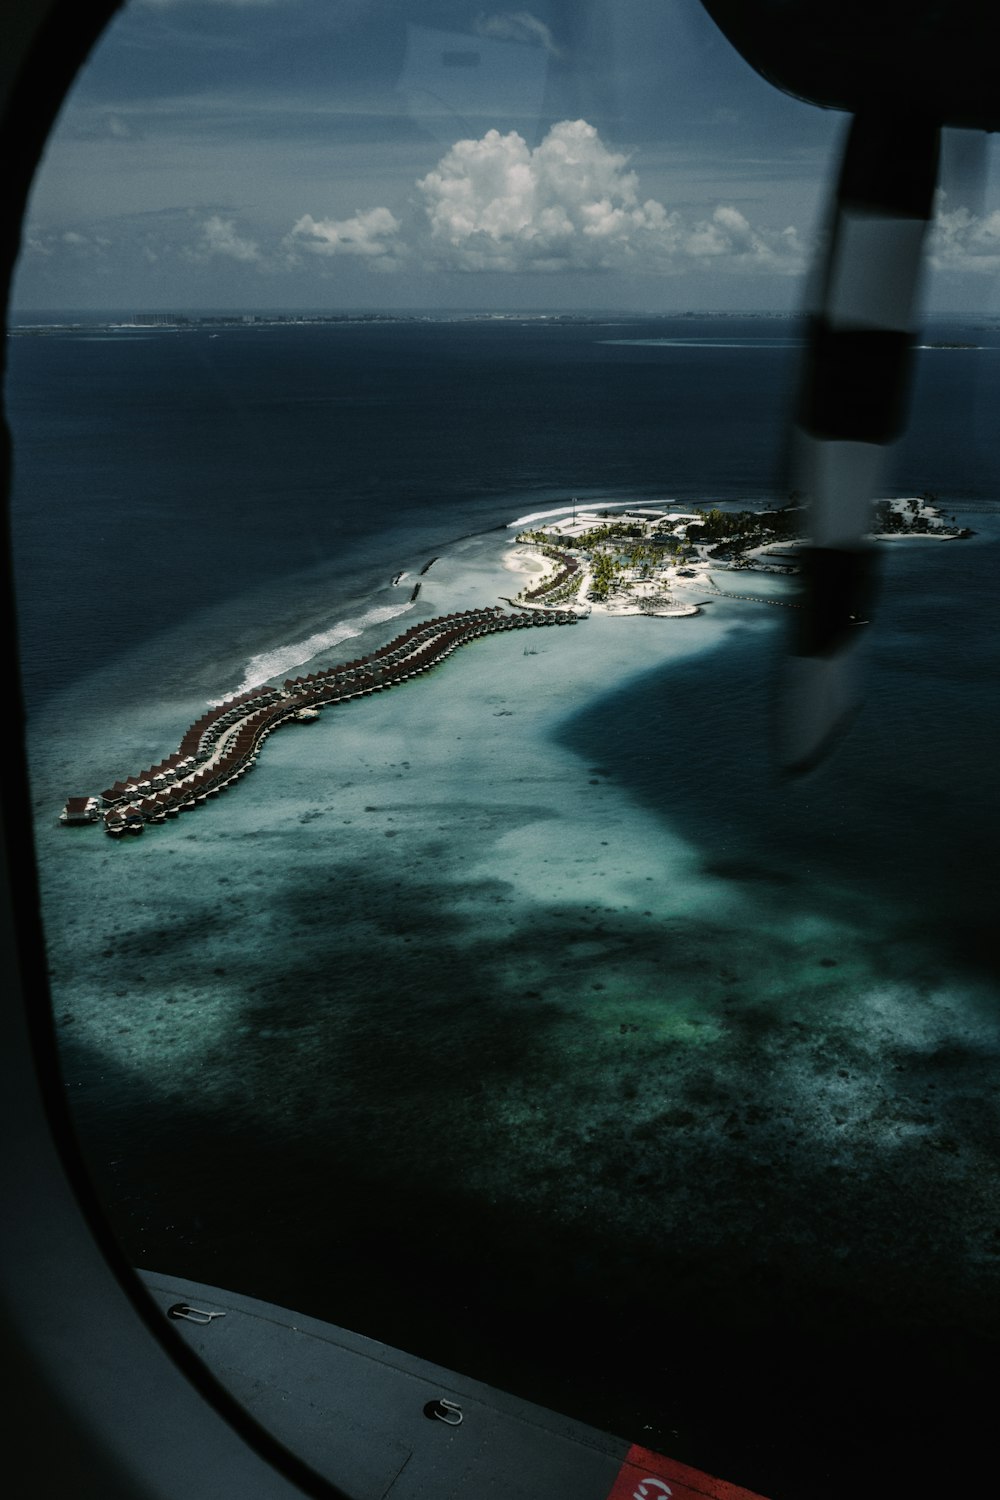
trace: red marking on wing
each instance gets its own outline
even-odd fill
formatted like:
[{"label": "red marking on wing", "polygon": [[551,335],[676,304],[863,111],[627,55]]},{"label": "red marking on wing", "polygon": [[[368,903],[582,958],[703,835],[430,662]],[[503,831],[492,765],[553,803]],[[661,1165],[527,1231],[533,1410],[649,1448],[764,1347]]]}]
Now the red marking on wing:
[{"label": "red marking on wing", "polygon": [[765,1497],[638,1446],[634,1444],[627,1455],[607,1500],[765,1500]]}]

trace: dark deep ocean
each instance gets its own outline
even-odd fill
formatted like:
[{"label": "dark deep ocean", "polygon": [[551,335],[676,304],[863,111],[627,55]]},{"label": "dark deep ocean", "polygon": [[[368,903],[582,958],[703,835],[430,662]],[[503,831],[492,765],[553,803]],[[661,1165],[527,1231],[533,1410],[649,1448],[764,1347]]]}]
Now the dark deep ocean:
[{"label": "dark deep ocean", "polygon": [[[400,547],[415,551],[569,497],[671,497],[687,503],[758,503],[783,498],[783,438],[796,366],[796,324],[787,320],[608,319],[606,323],[500,319],[178,330],[44,330],[11,337],[8,385],[16,446],[15,536],[26,686],[30,703],[124,649],[218,603],[270,594],[316,567],[342,585],[377,582]],[[920,354],[912,428],[890,464],[887,493],[937,492],[945,504],[996,504],[1000,464],[991,416],[1000,378],[1000,328],[934,328],[933,339],[977,342],[981,349],[931,349]],[[241,634],[254,646],[267,639],[269,621],[249,619],[237,608]]]}]

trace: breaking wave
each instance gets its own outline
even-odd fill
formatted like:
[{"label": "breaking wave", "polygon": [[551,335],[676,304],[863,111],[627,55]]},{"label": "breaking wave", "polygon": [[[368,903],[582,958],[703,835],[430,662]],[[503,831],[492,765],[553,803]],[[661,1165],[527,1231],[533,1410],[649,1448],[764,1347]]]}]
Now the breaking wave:
[{"label": "breaking wave", "polygon": [[412,603],[409,599],[404,602],[378,606],[357,617],[339,621],[326,630],[318,632],[298,642],[281,645],[251,657],[245,667],[243,680],[230,696],[234,696],[271,679],[287,674],[343,641],[359,636],[369,627],[398,617],[410,609]]}]

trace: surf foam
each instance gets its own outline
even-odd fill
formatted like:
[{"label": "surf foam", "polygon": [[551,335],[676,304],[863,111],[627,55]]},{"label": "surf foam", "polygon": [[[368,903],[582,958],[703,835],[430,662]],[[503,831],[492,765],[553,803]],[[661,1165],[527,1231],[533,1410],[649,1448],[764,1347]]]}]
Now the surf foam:
[{"label": "surf foam", "polygon": [[343,641],[358,637],[369,627],[395,618],[407,612],[412,606],[412,600],[403,603],[375,607],[358,617],[337,622],[327,630],[318,632],[303,640],[279,646],[251,657],[245,667],[243,680],[230,696],[234,696],[272,679],[286,674]]}]

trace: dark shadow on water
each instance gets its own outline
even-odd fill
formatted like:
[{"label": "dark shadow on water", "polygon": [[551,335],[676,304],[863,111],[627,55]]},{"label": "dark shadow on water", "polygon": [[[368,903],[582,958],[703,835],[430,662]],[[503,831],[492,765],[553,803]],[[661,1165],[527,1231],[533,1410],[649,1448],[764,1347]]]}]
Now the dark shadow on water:
[{"label": "dark shadow on water", "polygon": [[[960,1155],[970,1123],[940,1108],[940,1128],[853,1172],[781,1118],[789,1103],[768,1080],[784,1049],[802,1042],[817,1069],[854,1061],[824,1028],[805,1039],[732,991],[724,1052],[644,1042],[640,1023],[594,1035],[603,1092],[574,1106],[558,1000],[513,982],[511,939],[468,922],[439,883],[401,885],[366,866],[341,867],[326,899],[313,879],[289,882],[279,900],[291,941],[266,964],[258,951],[230,957],[222,977],[232,1007],[228,1029],[191,1040],[207,1087],[171,1089],[168,1064],[153,1092],[145,1063],[132,1072],[67,1040],[66,1064],[87,1153],[126,1251],[136,1263],[256,1295],[370,1335],[749,1484],[777,1500],[840,1495],[863,1455],[870,1474],[934,1473],[960,1441],[968,1452],[988,1428],[985,1407],[997,1331],[970,1297],[970,1279],[946,1227],[967,1215],[968,1165]],[[600,913],[590,931],[613,950],[647,952],[665,973],[716,976],[719,931],[648,933],[633,913]],[[495,1126],[497,1105],[512,1088],[538,1112],[520,1128],[540,1139],[541,1163],[510,1182]],[[518,959],[564,953],[580,934],[579,913],[540,908],[515,937]],[[199,977],[199,922],[188,955],[172,946],[149,964],[149,983],[190,985]],[[652,1068],[675,1087],[673,1104],[639,1121],[635,1106]],[[891,1106],[908,1119],[924,1059],[898,1049],[903,1082]],[[502,884],[465,888],[466,900],[503,908]],[[949,1066],[974,1080],[977,1057],[955,1054]],[[989,1243],[986,1190],[978,1233]]]},{"label": "dark shadow on water", "polygon": [[[860,1284],[848,1273],[803,1283],[795,1250],[724,1242],[708,1252],[686,1244],[682,1224],[672,1244],[652,1243],[620,1224],[611,1235],[597,1223],[554,1224],[549,1216],[513,1215],[450,1181],[394,1175],[375,1154],[327,1136],[323,1115],[294,1139],[273,1139],[227,1113],[178,1100],[168,1122],[148,1123],[123,1156],[121,1137],[89,1136],[88,1148],[99,1184],[111,1199],[116,1229],[135,1263],[247,1292],[377,1337],[695,1464],[735,1475],[776,1500],[839,1497],[860,1463],[882,1483],[975,1472],[990,1431],[995,1342],[970,1315],[956,1317],[953,1301],[906,1316],[907,1297],[886,1261],[880,1279]],[[834,1238],[870,1207],[817,1164],[796,1190],[817,1193],[815,1211]],[[447,1148],[431,1126],[421,1136],[428,1157]],[[946,1258],[927,1268],[947,1279]]]},{"label": "dark shadow on water", "polygon": [[[890,576],[885,618],[872,627],[864,704],[849,730],[824,763],[803,777],[784,777],[776,770],[771,743],[772,707],[784,633],[729,638],[716,650],[663,667],[599,698],[565,724],[558,738],[588,764],[599,756],[620,786],[702,852],[706,872],[742,883],[762,902],[779,901],[790,912],[816,910],[837,913],[877,931],[883,925],[933,938],[956,964],[995,977],[1000,971],[995,915],[1000,897],[1000,780],[994,770],[1000,739],[1000,617],[991,592],[985,617],[948,619],[943,599],[913,596]],[[991,580],[996,576],[982,549],[975,561]]]}]

